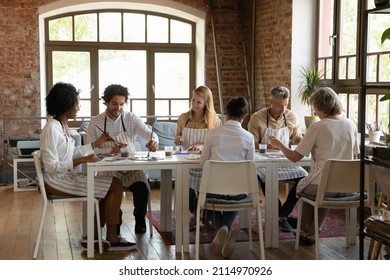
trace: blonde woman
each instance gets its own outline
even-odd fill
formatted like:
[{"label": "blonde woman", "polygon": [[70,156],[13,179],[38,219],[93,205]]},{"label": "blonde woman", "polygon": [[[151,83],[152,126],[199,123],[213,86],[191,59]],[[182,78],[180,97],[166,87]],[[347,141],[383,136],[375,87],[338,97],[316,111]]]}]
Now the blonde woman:
[{"label": "blonde woman", "polygon": [[[214,109],[213,98],[211,90],[205,86],[198,86],[192,93],[191,105],[188,111],[182,114],[178,117],[175,145],[181,146],[185,150],[195,150],[199,151],[202,149],[205,136],[212,129],[221,125],[221,121]],[[189,181],[190,188],[190,200],[189,204],[191,213],[195,213],[196,209],[196,194],[199,188],[201,176],[201,169],[190,169],[190,183]]]}]

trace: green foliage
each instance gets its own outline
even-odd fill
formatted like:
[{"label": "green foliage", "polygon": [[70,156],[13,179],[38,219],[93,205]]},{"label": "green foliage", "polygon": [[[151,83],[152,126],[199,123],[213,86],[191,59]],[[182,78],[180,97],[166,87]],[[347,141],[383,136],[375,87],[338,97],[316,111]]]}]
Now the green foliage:
[{"label": "green foliage", "polygon": [[381,40],[381,44],[383,44],[386,40],[390,40],[390,28],[388,28],[382,33]]},{"label": "green foliage", "polygon": [[302,78],[298,88],[298,93],[301,99],[301,102],[306,105],[310,105],[310,99],[311,95],[315,92],[315,90],[321,86],[321,80],[323,76],[323,75],[322,71],[318,70],[316,66],[311,66],[313,67],[302,67],[300,71],[301,75]]}]

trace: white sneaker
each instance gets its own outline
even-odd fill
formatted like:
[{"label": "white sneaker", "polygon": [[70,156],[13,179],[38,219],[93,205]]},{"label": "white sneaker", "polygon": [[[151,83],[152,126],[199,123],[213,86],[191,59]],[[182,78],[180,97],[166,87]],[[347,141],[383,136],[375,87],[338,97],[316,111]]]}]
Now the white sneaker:
[{"label": "white sneaker", "polygon": [[235,243],[239,233],[239,230],[235,229],[229,231],[229,234],[224,245],[223,246],[221,254],[226,258],[229,258],[233,252],[235,247]]},{"label": "white sneaker", "polygon": [[213,240],[210,246],[211,251],[215,253],[216,253],[220,252],[223,246],[224,245],[229,231],[227,226],[222,226],[218,231]]}]

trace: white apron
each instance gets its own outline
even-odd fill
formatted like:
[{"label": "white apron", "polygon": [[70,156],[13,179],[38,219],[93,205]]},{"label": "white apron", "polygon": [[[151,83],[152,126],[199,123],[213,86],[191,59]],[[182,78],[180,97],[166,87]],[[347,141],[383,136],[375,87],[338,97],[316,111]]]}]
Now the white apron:
[{"label": "white apron", "polygon": [[[289,146],[289,131],[285,115],[284,113],[283,115],[285,127],[277,129],[269,128],[269,113],[267,113],[267,127],[264,135],[261,141],[261,144],[268,144],[268,136],[273,136],[279,139],[284,145]],[[288,180],[305,177],[309,174],[300,166],[291,166],[289,167],[282,167],[278,169],[278,180]],[[265,169],[261,167],[257,168],[257,173],[264,182],[265,180]]]},{"label": "white apron", "polygon": [[[119,178],[122,182],[123,187],[127,188],[136,182],[143,182],[150,188],[146,171],[140,170],[132,170],[128,171],[116,171],[104,172],[105,176],[110,175]],[[123,119],[123,115],[121,113],[122,132],[115,136],[110,136],[117,142],[122,143],[126,143],[130,154],[134,153],[135,151],[133,140],[130,136],[126,134],[126,130]],[[104,144],[113,146],[115,143],[106,142]],[[106,132],[106,116],[104,124],[104,132]]]},{"label": "white apron", "polygon": [[[207,128],[202,129],[198,129],[188,128],[184,127],[183,130],[182,134],[183,142],[183,148],[186,149],[190,147],[192,145],[201,142],[203,143],[208,130]],[[199,189],[202,173],[202,169],[190,169],[189,172],[189,186],[197,192]]]},{"label": "white apron", "polygon": [[[73,195],[78,196],[87,196],[87,176],[79,172],[75,169],[71,169],[66,172],[52,174],[46,173],[44,169],[43,174],[44,180],[48,185],[57,190],[63,192]],[[68,134],[64,133],[63,136],[64,137],[63,141],[66,141],[66,151],[59,151],[59,161],[65,161],[71,160],[74,158],[85,156],[85,146],[75,147],[75,140]],[[110,187],[112,181],[112,177],[97,176],[95,179],[94,190],[95,188],[95,198],[103,198],[106,196],[107,192]]]}]

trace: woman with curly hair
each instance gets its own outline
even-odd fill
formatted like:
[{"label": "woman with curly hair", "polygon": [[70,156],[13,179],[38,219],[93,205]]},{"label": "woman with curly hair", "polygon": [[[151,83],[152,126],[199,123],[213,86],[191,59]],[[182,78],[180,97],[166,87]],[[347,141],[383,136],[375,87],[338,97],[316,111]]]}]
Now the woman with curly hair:
[{"label": "woman with curly hair", "polygon": [[[79,109],[79,93],[73,85],[68,83],[57,83],[52,88],[46,98],[46,103],[47,113],[53,118],[49,118],[40,135],[40,144],[41,156],[44,168],[44,173],[45,188],[48,195],[83,196],[87,196],[87,176],[77,171],[75,167],[82,163],[95,162],[99,159],[94,154],[93,147],[112,140],[108,134],[104,133],[95,142],[79,147],[75,147],[74,139],[70,136],[68,124],[68,120],[75,118]],[[119,211],[122,200],[122,183],[117,177],[101,177],[97,176],[95,180],[95,196],[100,199],[100,217],[102,226],[107,224],[107,232],[106,239],[103,243],[105,249],[111,251],[130,250],[136,248],[136,244],[127,241],[118,237],[116,232],[117,224],[119,224]],[[82,240],[81,245],[86,248],[86,240]],[[95,235],[97,235],[99,229],[95,229]]]}]

